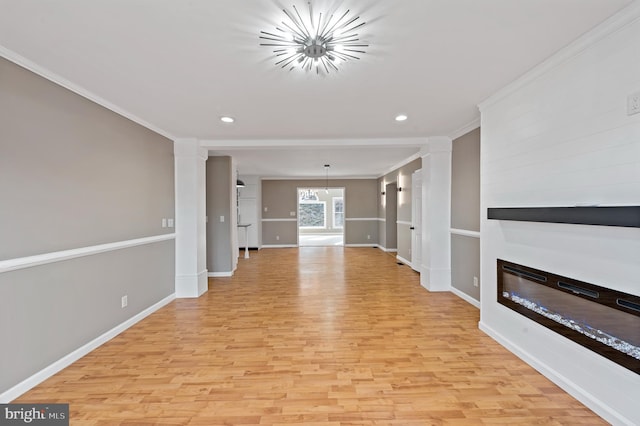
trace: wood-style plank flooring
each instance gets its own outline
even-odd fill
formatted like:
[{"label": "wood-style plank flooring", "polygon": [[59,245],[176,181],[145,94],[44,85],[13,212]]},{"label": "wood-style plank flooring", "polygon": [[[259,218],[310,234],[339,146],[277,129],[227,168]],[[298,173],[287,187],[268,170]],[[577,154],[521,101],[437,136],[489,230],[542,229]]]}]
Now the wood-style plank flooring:
[{"label": "wood-style plank flooring", "polygon": [[379,425],[580,424],[590,425],[605,424],[599,417],[477,329],[480,311],[451,293],[430,293],[420,286],[418,275],[406,266],[398,266],[393,257],[374,248],[311,247],[298,249],[270,249],[251,253],[251,259],[241,259],[234,278],[210,279],[209,292],[198,299],[178,299],[19,398],[16,402],[70,402],[71,425],[145,424],[242,425]]}]

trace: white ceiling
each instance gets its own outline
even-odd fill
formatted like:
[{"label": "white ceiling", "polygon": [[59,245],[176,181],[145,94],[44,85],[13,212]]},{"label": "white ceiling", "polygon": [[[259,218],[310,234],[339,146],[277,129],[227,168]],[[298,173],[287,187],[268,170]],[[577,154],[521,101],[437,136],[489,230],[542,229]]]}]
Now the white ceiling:
[{"label": "white ceiling", "polygon": [[[335,176],[378,176],[417,151],[422,137],[452,134],[478,119],[477,104],[634,0],[313,0],[316,13],[326,8],[350,9],[367,22],[361,36],[370,46],[361,60],[348,63],[339,72],[324,76],[276,68],[269,48],[259,46],[259,30],[271,31],[283,18],[281,8],[306,7],[304,0],[0,0],[0,54],[58,81],[171,138],[190,137],[204,140],[213,153],[235,156],[240,173],[270,176],[324,176],[324,164],[329,161]],[[230,125],[219,122],[220,115],[235,116],[236,122]],[[410,119],[402,123],[393,121],[396,114],[405,112]]]}]

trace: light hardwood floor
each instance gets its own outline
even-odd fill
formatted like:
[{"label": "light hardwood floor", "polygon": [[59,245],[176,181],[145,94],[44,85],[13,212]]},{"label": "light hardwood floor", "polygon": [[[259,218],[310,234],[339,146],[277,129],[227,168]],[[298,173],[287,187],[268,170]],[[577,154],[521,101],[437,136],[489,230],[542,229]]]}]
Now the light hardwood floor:
[{"label": "light hardwood floor", "polygon": [[72,425],[143,424],[252,425],[261,424],[381,425],[576,424],[605,424],[600,418],[477,329],[479,311],[451,293],[429,293],[419,285],[418,275],[407,267],[397,265],[394,258],[374,248],[311,247],[298,249],[265,249],[241,260],[234,278],[210,279],[209,292],[198,299],[178,299],[27,393],[15,402],[69,402]]}]

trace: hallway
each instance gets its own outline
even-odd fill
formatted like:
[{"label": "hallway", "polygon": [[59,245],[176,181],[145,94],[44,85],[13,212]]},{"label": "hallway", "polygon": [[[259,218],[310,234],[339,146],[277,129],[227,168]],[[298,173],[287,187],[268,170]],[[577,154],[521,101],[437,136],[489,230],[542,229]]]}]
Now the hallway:
[{"label": "hallway", "polygon": [[397,265],[393,256],[373,248],[306,247],[298,249],[264,249],[241,261],[234,277],[209,279],[209,292],[198,299],[179,299],[166,306],[15,401],[70,403],[71,424],[242,424],[246,425],[291,424],[359,424],[431,425],[450,424],[605,424],[600,418],[477,329],[479,311],[451,293],[430,293],[420,286],[418,275],[406,266]]}]

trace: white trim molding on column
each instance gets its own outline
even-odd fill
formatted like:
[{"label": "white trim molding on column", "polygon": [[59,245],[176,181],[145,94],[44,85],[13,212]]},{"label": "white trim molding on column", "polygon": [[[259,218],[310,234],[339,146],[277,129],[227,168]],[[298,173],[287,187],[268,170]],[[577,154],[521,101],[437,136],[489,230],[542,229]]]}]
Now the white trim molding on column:
[{"label": "white trim molding on column", "polygon": [[176,236],[176,266],[175,294],[177,298],[189,298],[198,297],[208,290],[206,262],[206,208],[205,204],[206,196],[206,161],[208,157],[207,149],[200,147],[198,139],[178,139],[174,140],[176,220],[175,224]]},{"label": "white trim molding on column", "polygon": [[423,286],[430,291],[450,291],[451,287],[450,229],[451,199],[451,163],[452,141],[450,137],[439,136],[427,138],[425,147],[421,150],[422,158],[422,251],[421,262],[422,270],[420,280]]}]

